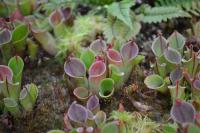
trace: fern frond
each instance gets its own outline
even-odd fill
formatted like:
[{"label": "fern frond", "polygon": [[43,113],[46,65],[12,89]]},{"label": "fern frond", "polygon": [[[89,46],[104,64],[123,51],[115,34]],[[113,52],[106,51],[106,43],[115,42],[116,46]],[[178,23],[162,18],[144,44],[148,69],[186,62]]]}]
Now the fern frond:
[{"label": "fern frond", "polygon": [[191,14],[196,16],[200,16],[200,0],[157,0],[155,3],[156,6],[163,6],[161,7],[166,6],[172,6],[180,8],[184,10],[185,11],[186,11]]},{"label": "fern frond", "polygon": [[138,34],[140,30],[141,26],[139,22],[135,20],[135,22],[133,19],[132,24],[133,29],[132,27],[132,29],[128,26],[122,21],[118,19],[117,18],[110,15],[109,17],[108,15],[106,26],[105,24],[104,30],[104,34],[108,41],[109,42],[113,41],[112,40],[112,39],[116,39],[117,40],[121,43],[123,43],[127,41]]},{"label": "fern frond", "polygon": [[170,7],[155,7],[151,8],[150,6],[148,9],[148,7],[144,9],[144,16],[142,20],[143,22],[150,23],[156,23],[169,20],[169,19],[181,17],[190,17],[190,15],[186,12],[185,12],[180,9],[176,7],[172,7],[168,6]]}]

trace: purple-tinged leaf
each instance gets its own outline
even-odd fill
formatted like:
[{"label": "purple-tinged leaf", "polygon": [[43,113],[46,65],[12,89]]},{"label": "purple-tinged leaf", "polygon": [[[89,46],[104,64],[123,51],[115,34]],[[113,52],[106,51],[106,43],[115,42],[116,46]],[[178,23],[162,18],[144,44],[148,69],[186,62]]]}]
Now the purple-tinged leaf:
[{"label": "purple-tinged leaf", "polygon": [[92,112],[88,109],[87,108],[88,114],[88,118],[86,124],[88,126],[93,126],[95,124],[94,121],[94,116],[93,112]]},{"label": "purple-tinged leaf", "polygon": [[106,77],[106,66],[104,62],[102,61],[97,61],[95,62],[90,66],[89,71],[89,80],[90,88],[94,90],[96,92],[97,92],[99,85],[100,81]]},{"label": "purple-tinged leaf", "polygon": [[84,125],[87,120],[88,116],[88,112],[86,108],[85,107],[81,105],[76,103],[76,102],[77,101],[73,102],[70,106],[68,110],[68,113],[67,113],[70,120],[77,123],[82,124]]},{"label": "purple-tinged leaf", "polygon": [[106,113],[102,111],[101,111],[97,112],[97,113],[94,118],[95,120],[96,125],[99,126],[102,124],[104,124],[106,121]]},{"label": "purple-tinged leaf", "polygon": [[94,120],[94,116],[92,112],[88,109],[87,108],[88,114],[88,119],[90,120]]},{"label": "purple-tinged leaf", "polygon": [[64,70],[67,75],[71,77],[84,77],[86,74],[86,68],[82,61],[80,59],[76,58],[71,58],[65,62],[64,66]]},{"label": "purple-tinged leaf", "polygon": [[10,82],[12,82],[13,77],[13,73],[11,69],[7,66],[3,65],[0,65],[0,81],[2,81],[6,80]]},{"label": "purple-tinged leaf", "polygon": [[176,84],[177,79],[178,80],[181,80],[183,76],[183,71],[179,68],[176,69],[170,73],[170,79],[173,85]]},{"label": "purple-tinged leaf", "polygon": [[70,7],[63,8],[62,6],[61,11],[63,15],[63,16],[66,20],[69,19],[70,15],[71,17],[72,11]]},{"label": "purple-tinged leaf", "polygon": [[73,93],[79,100],[84,101],[87,99],[88,99],[91,94],[91,91],[90,93],[89,89],[82,87],[76,87],[78,88],[74,89]]},{"label": "purple-tinged leaf", "polygon": [[4,46],[2,45],[9,43],[11,40],[11,34],[10,30],[6,29],[0,32],[0,46]]},{"label": "purple-tinged leaf", "polygon": [[102,54],[103,51],[106,50],[106,42],[105,41],[101,39],[98,39],[94,41],[90,44],[90,47],[94,52],[95,53],[98,55],[98,54]]},{"label": "purple-tinged leaf", "polygon": [[200,80],[194,80],[193,83],[193,87],[198,90],[200,91]]},{"label": "purple-tinged leaf", "polygon": [[174,121],[175,121],[180,124],[184,124],[193,123],[195,120],[195,116],[196,112],[192,104],[188,103],[189,102],[182,101],[178,99],[177,99],[173,106],[172,105],[171,111],[170,113]]},{"label": "purple-tinged leaf", "polygon": [[[196,113],[195,116],[195,123],[198,125],[200,125],[200,113]],[[199,111],[198,108],[197,110]],[[194,106],[194,103],[193,104]],[[195,108],[196,110],[196,107]]]},{"label": "purple-tinged leaf", "polygon": [[170,47],[171,47],[177,50],[182,50],[185,44],[185,39],[179,32],[175,31],[174,31],[168,39]]},{"label": "purple-tinged leaf", "polygon": [[169,47],[166,51],[165,49],[164,55],[165,59],[171,63],[174,64],[180,64],[181,62],[181,58],[182,60],[181,54],[175,49]]},{"label": "purple-tinged leaf", "polygon": [[21,13],[19,9],[17,9],[11,14],[10,21],[17,21],[15,20],[23,21],[24,19],[24,17]]},{"label": "purple-tinged leaf", "polygon": [[123,61],[126,63],[131,61],[138,55],[139,49],[137,45],[134,41],[129,41],[129,42],[122,46],[121,50],[120,51]]},{"label": "purple-tinged leaf", "polygon": [[86,104],[87,108],[88,109],[94,113],[98,112],[100,108],[99,99],[96,95],[92,96],[91,96],[87,102],[87,106]]},{"label": "purple-tinged leaf", "polygon": [[61,22],[62,22],[62,14],[60,10],[57,9],[51,13],[49,17],[49,22],[52,27],[56,26],[57,25]]},{"label": "purple-tinged leaf", "polygon": [[165,49],[167,49],[167,40],[161,35],[160,35],[155,39],[154,40],[152,44],[152,48],[151,46],[153,52],[155,56],[160,57],[163,55]]},{"label": "purple-tinged leaf", "polygon": [[61,8],[62,16],[63,14],[65,24],[69,26],[72,26],[75,18],[72,13],[72,9],[69,7],[64,7],[66,8]]},{"label": "purple-tinged leaf", "polygon": [[122,64],[122,60],[121,56],[119,52],[113,49],[108,49],[107,54],[109,64],[113,64],[118,66]]}]

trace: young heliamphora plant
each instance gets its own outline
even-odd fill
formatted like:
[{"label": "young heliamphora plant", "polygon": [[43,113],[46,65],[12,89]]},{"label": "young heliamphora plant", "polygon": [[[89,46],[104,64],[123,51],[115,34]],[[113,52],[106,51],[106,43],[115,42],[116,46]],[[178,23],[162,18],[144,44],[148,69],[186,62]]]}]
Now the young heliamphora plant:
[{"label": "young heliamphora plant", "polygon": [[[101,38],[96,40],[92,42],[89,48],[83,49],[82,49],[80,57],[80,59],[75,57],[69,58],[65,63],[65,72],[68,76],[68,82],[72,84],[68,84],[70,85],[68,86],[74,89],[78,87],[84,87],[94,94],[98,95],[103,98],[110,97],[113,95],[114,91],[120,89],[128,79],[134,67],[135,66],[141,62],[144,58],[144,56],[140,55],[138,55],[139,50],[137,45],[134,41],[130,41],[122,46],[120,52],[114,49],[111,44],[107,46],[106,45],[105,41]],[[74,82],[73,79],[76,78],[80,80],[82,82]],[[103,84],[108,84],[106,83],[110,83],[108,87]],[[103,83],[100,81],[104,81],[104,79],[107,79]],[[86,79],[86,74],[88,79],[87,81]],[[80,83],[84,83],[86,85],[84,85]],[[104,93],[109,93],[109,96],[108,94]]]},{"label": "young heliamphora plant", "polygon": [[22,90],[20,94],[20,95],[19,99],[20,103],[25,110],[26,111],[32,111],[33,108],[35,104],[36,100],[38,96],[38,89],[36,85],[32,84],[29,84],[25,86]]},{"label": "young heliamphora plant", "polygon": [[[34,84],[26,85],[24,89],[22,91],[21,89],[22,71],[23,71],[24,63],[22,59],[18,56],[14,56],[16,57],[12,57],[9,61],[9,66],[0,65],[0,99],[3,100],[4,106],[6,111],[10,112],[11,114],[17,117],[21,116],[22,113],[26,111],[32,111],[33,108],[35,104],[38,94],[38,88]],[[23,106],[23,110],[22,108]]]},{"label": "young heliamphora plant", "polygon": [[13,79],[13,73],[12,71],[8,66],[0,65],[0,93],[2,93],[4,97],[10,97],[14,99],[17,99],[18,95],[19,97],[20,90],[19,83],[12,83]]},{"label": "young heliamphora plant", "polygon": [[143,56],[138,56],[139,50],[138,46],[137,45],[134,41],[129,41],[129,42],[122,46],[120,51],[123,63],[122,71],[125,73],[124,79],[125,83],[128,79],[132,71],[134,66],[141,62],[144,58]]},{"label": "young heliamphora plant", "polygon": [[[175,102],[176,98],[183,99],[185,98],[185,90],[189,90],[184,88],[189,87],[191,87],[189,89],[192,93],[192,99],[196,101],[197,103],[198,99],[198,93],[197,95],[198,89],[198,76],[197,76],[200,69],[199,60],[199,53],[193,50],[193,46],[191,44],[187,45],[185,40],[186,40],[181,34],[176,31],[174,31],[168,39],[165,39],[160,33],[158,36],[152,43],[152,47],[151,48],[153,52],[156,57],[156,60],[154,64],[154,69],[156,74],[161,77],[158,79],[166,79],[165,86],[168,86],[169,91],[170,91],[172,102]],[[149,86],[146,84],[150,89],[153,86]],[[149,79],[149,76],[145,79],[145,80]]]},{"label": "young heliamphora plant", "polygon": [[[66,115],[65,116],[64,121],[65,119],[65,123],[66,129],[79,133],[91,133],[95,132],[95,128],[98,126],[99,127],[101,127],[102,124],[105,123],[106,119],[106,114],[102,111],[100,111],[100,107],[99,100],[97,97],[98,96],[91,96],[87,102],[87,106],[85,107],[77,103],[76,101],[71,104]],[[70,125],[72,124],[73,126]]]}]

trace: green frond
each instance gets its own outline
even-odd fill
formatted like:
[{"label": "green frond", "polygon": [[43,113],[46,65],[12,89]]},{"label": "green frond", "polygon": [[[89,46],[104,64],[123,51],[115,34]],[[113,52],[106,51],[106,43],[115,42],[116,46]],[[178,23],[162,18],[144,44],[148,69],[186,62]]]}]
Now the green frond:
[{"label": "green frond", "polygon": [[99,6],[108,5],[117,0],[82,0],[83,2],[93,5]]},{"label": "green frond", "polygon": [[171,6],[167,6],[169,7],[152,7],[154,8],[149,7],[145,8],[144,11],[144,16],[142,20],[143,22],[150,23],[156,23],[169,20],[173,18],[184,17],[190,17],[190,15],[186,12],[185,12],[179,8]]},{"label": "green frond", "polygon": [[106,25],[104,27],[104,34],[108,41],[109,42],[111,42],[113,38],[114,39],[115,39],[121,43],[123,43],[129,40],[133,37],[137,35],[139,33],[141,26],[139,22],[140,21],[134,20],[132,20],[132,27],[133,27],[132,29],[127,25],[120,20],[115,17],[111,16],[108,16]]},{"label": "green frond", "polygon": [[198,0],[156,0],[155,5],[160,7],[160,6],[164,7],[162,6],[172,6],[177,7],[191,14],[196,16],[200,16],[200,1]]}]

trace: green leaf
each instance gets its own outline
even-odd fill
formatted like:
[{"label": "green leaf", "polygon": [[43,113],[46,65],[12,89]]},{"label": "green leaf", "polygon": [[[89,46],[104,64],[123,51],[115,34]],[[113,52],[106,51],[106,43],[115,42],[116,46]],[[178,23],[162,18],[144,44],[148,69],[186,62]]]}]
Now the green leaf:
[{"label": "green leaf", "polygon": [[132,0],[122,0],[124,1],[116,2],[115,2],[108,6],[107,10],[109,14],[110,14],[123,22],[127,25],[132,29],[133,28],[132,26],[132,22],[130,16],[130,7],[134,5],[136,3]]},{"label": "green leaf", "polygon": [[182,50],[185,44],[185,39],[179,32],[175,31],[174,31],[168,39],[170,47],[171,47],[179,51],[183,51]]},{"label": "green leaf", "polygon": [[19,25],[13,30],[12,35],[12,42],[16,50],[16,51],[20,51],[25,49],[26,42],[25,44],[26,38],[27,38],[29,33],[29,29],[28,25],[24,24],[21,24]]},{"label": "green leaf", "polygon": [[11,41],[11,37],[12,37],[10,30],[4,29],[5,30],[1,30],[0,33],[0,47],[7,44]]},{"label": "green leaf", "polygon": [[163,132],[166,133],[176,133],[176,127],[177,129],[176,125],[168,124],[167,124],[163,126]]},{"label": "green leaf", "polygon": [[119,89],[123,86],[124,80],[123,81],[124,75],[125,73],[121,71],[120,70],[118,67],[112,64],[110,64],[109,67],[110,72],[109,73],[110,78],[112,78],[114,80],[115,84],[115,89]]},{"label": "green leaf", "polygon": [[84,87],[78,87],[74,89],[73,94],[79,99],[77,100],[86,101],[88,98],[89,96],[90,98],[91,92],[89,91],[90,90]]},{"label": "green leaf", "polygon": [[0,16],[3,17],[9,16],[8,13],[8,8],[3,8],[6,6],[4,2],[1,2],[0,5]]},{"label": "green leaf", "polygon": [[155,7],[145,6],[144,9],[144,13],[143,11],[144,16],[142,20],[143,22],[148,23],[158,23],[163,21],[167,22],[165,21],[169,20],[173,18],[184,17],[190,17],[190,16],[186,11],[185,13],[182,9],[175,7],[171,6],[159,7]]},{"label": "green leaf", "polygon": [[108,40],[108,42],[111,42],[113,38],[117,40],[121,43],[124,43],[129,40],[133,37],[137,35],[139,32],[141,28],[141,27],[140,23],[136,20],[134,20],[133,19],[132,26],[134,30],[131,30],[131,28],[125,24],[120,20],[110,15],[109,15],[107,19],[107,23],[104,27],[104,33],[106,37]]},{"label": "green leaf", "polygon": [[110,123],[112,122],[108,123],[102,128],[102,132],[100,133],[119,133],[119,131],[118,126],[114,123]]},{"label": "green leaf", "polygon": [[151,48],[153,52],[157,57],[161,57],[162,56],[164,51],[167,47],[167,41],[164,37],[160,35],[161,36],[159,36],[155,39],[154,40],[152,44],[152,47]]},{"label": "green leaf", "polygon": [[133,65],[137,65],[145,59],[145,56],[143,55],[137,55],[133,60]]},{"label": "green leaf", "polygon": [[5,109],[11,113],[12,115],[17,116],[21,113],[19,107],[19,106],[16,100],[15,100],[11,98],[4,98],[3,101],[4,101]]},{"label": "green leaf", "polygon": [[200,132],[200,128],[197,126],[193,124],[190,124],[189,128],[188,129],[188,133],[199,133]]},{"label": "green leaf", "polygon": [[152,74],[154,75],[147,76],[144,81],[145,85],[150,89],[155,89],[161,92],[163,92],[167,89],[165,87],[165,83],[163,79],[163,78],[156,74]]},{"label": "green leaf", "polygon": [[166,51],[165,49],[164,55],[165,59],[171,63],[174,64],[180,64],[181,62],[181,58],[182,60],[181,54],[179,53],[180,52],[175,49],[169,47]]},{"label": "green leaf", "polygon": [[114,80],[110,78],[106,78],[102,80],[101,80],[99,88],[99,93],[100,97],[104,98],[108,98],[112,96],[114,92]]},{"label": "green leaf", "polygon": [[32,111],[33,108],[35,104],[36,100],[38,96],[38,89],[36,85],[32,84],[29,84],[25,86],[25,89],[24,87],[20,94],[20,98],[19,99],[20,103],[26,111]]},{"label": "green leaf", "polygon": [[16,56],[12,57],[9,61],[8,66],[12,69],[13,73],[13,80],[15,83],[18,82],[21,84],[22,74],[24,66],[24,63],[21,57],[19,56]]},{"label": "green leaf", "polygon": [[84,63],[87,69],[88,71],[90,67],[93,62],[94,62],[95,58],[95,54],[89,49],[85,50],[81,55],[80,58]]},{"label": "green leaf", "polygon": [[23,0],[19,1],[18,5],[19,3],[19,9],[22,14],[22,15],[26,16],[30,15],[32,11],[34,6],[32,5],[33,3],[29,0]]},{"label": "green leaf", "polygon": [[94,118],[96,125],[99,126],[105,123],[106,121],[106,113],[102,111],[98,111],[100,112],[97,112]]}]

